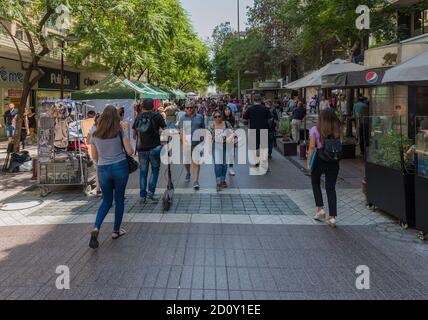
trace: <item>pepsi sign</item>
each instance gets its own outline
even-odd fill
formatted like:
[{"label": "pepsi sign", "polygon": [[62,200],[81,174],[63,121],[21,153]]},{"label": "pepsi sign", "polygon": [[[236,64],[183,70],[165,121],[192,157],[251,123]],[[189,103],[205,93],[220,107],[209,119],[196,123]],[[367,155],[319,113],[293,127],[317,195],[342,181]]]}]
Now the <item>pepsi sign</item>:
[{"label": "pepsi sign", "polygon": [[366,74],[365,79],[368,84],[376,84],[379,80],[379,76],[376,71],[371,71]]}]

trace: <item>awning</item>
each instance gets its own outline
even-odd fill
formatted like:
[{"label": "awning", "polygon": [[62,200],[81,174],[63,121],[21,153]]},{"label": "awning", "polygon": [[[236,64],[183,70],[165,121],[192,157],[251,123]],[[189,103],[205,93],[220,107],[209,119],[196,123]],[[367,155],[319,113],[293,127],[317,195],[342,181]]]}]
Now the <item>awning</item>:
[{"label": "awning", "polygon": [[326,75],[337,74],[345,72],[358,71],[364,70],[364,66],[363,66],[340,59],[336,59],[336,60],[328,64],[322,68],[298,80],[287,85],[286,86],[287,89],[295,90],[308,87],[322,87],[322,77]]},{"label": "awning", "polygon": [[186,94],[182,91],[178,89],[174,89],[173,91],[174,91],[176,95],[176,99],[182,100],[186,100],[187,99]]},{"label": "awning", "polygon": [[71,98],[76,101],[97,100],[107,100],[128,99],[132,99],[137,100],[143,92],[139,89],[126,83],[119,78],[114,75],[111,75],[96,85],[81,91],[71,93]]},{"label": "awning", "polygon": [[428,82],[428,51],[427,51],[387,71],[383,79],[383,83],[399,83],[422,82]]},{"label": "awning", "polygon": [[322,77],[322,88],[361,88],[374,86],[381,85],[384,77],[385,73],[390,67],[384,67],[382,68],[374,68],[366,69],[363,71],[345,72],[336,74],[326,75]]},{"label": "awning", "polygon": [[145,97],[143,94],[143,98],[160,99],[165,100],[169,99],[169,94],[166,93],[158,89],[152,87],[150,84],[144,83],[138,81],[134,83],[135,85],[143,90],[145,94]]},{"label": "awning", "polygon": [[124,83],[130,86],[135,88],[141,92],[140,97],[140,99],[150,98],[151,99],[158,99],[158,94],[146,88],[140,87],[137,85],[128,80],[124,80]]}]

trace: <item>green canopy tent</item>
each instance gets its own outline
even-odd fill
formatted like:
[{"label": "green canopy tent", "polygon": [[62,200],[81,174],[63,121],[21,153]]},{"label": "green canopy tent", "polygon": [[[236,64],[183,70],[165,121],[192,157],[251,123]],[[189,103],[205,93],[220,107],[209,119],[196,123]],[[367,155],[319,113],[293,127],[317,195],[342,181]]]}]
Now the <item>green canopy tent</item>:
[{"label": "green canopy tent", "polygon": [[136,84],[134,85],[141,89],[148,94],[149,94],[152,96],[150,97],[145,96],[145,98],[159,99],[166,100],[170,98],[168,93],[164,92],[156,87],[149,84],[137,81],[137,82],[133,83]]},{"label": "green canopy tent", "polygon": [[144,91],[135,86],[131,86],[130,84],[123,81],[119,78],[114,75],[111,75],[96,85],[81,91],[73,92],[71,96],[72,100],[78,101],[99,100],[107,100],[130,99],[136,100],[144,96]]},{"label": "green canopy tent", "polygon": [[141,87],[128,80],[124,80],[124,83],[131,87],[132,87],[141,92],[140,98],[142,99],[146,98],[155,99],[162,99],[159,97],[159,93],[154,91],[150,89],[145,87]]},{"label": "green canopy tent", "polygon": [[171,96],[171,93],[160,87],[153,84],[147,83],[146,85],[150,88],[155,91],[157,91],[163,94],[165,98],[163,98],[164,100],[173,99]]},{"label": "green canopy tent", "polygon": [[167,86],[161,85],[157,85],[159,86],[154,86],[159,90],[161,90],[169,95],[169,99],[174,99],[176,98],[176,94],[169,88]]},{"label": "green canopy tent", "polygon": [[157,86],[162,90],[165,91],[170,94],[170,98],[173,99],[186,100],[187,98],[185,93],[179,90],[168,88],[167,86],[159,85],[161,86]]},{"label": "green canopy tent", "polygon": [[187,99],[186,94],[182,91],[178,89],[173,90],[175,93],[177,97],[175,98],[181,100],[185,100]]}]

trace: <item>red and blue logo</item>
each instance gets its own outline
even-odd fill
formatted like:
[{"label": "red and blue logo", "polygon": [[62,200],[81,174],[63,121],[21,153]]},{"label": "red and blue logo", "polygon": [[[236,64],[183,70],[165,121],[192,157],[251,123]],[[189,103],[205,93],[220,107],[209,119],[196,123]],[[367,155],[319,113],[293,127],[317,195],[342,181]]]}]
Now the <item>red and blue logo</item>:
[{"label": "red and blue logo", "polygon": [[366,82],[370,84],[374,84],[378,82],[379,78],[378,74],[376,72],[372,71],[370,72],[368,72],[365,77]]}]

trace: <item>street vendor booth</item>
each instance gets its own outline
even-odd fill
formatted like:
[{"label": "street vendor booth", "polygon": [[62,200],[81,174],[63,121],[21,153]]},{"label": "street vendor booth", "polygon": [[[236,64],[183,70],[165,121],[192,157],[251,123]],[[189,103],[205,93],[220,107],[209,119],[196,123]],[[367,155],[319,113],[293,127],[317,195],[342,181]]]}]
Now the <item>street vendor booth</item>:
[{"label": "street vendor booth", "polygon": [[[427,167],[428,161],[428,51],[427,51],[397,66],[386,72],[383,83],[398,86],[406,86],[408,95],[408,104],[409,130],[408,135],[411,140],[415,142],[413,149],[416,153],[416,160],[415,164],[416,172],[414,179],[415,222],[416,228],[422,232],[423,239],[428,232],[428,203],[426,198],[428,194],[428,171]],[[412,157],[412,152],[406,152],[406,156]]]},{"label": "street vendor booth", "polygon": [[[134,103],[138,100],[144,98],[145,95],[149,95],[145,91],[137,87],[126,81],[123,81],[114,75],[110,75],[98,84],[85,90],[72,93],[72,99],[80,103],[84,103],[88,105],[93,106],[93,110],[97,112],[101,112],[105,109],[106,105],[113,105],[119,107],[123,107],[125,110],[124,120],[132,127],[135,117]],[[133,138],[131,134],[131,142],[134,143]]]},{"label": "street vendor booth", "polygon": [[40,195],[45,198],[50,192],[52,187],[59,186],[79,186],[83,187],[83,191],[87,196],[91,191],[91,185],[95,179],[95,170],[92,162],[89,156],[88,149],[84,142],[82,131],[80,126],[82,118],[78,111],[75,101],[69,100],[44,100],[40,102],[38,122],[38,149],[37,172],[38,185],[40,189]]}]

